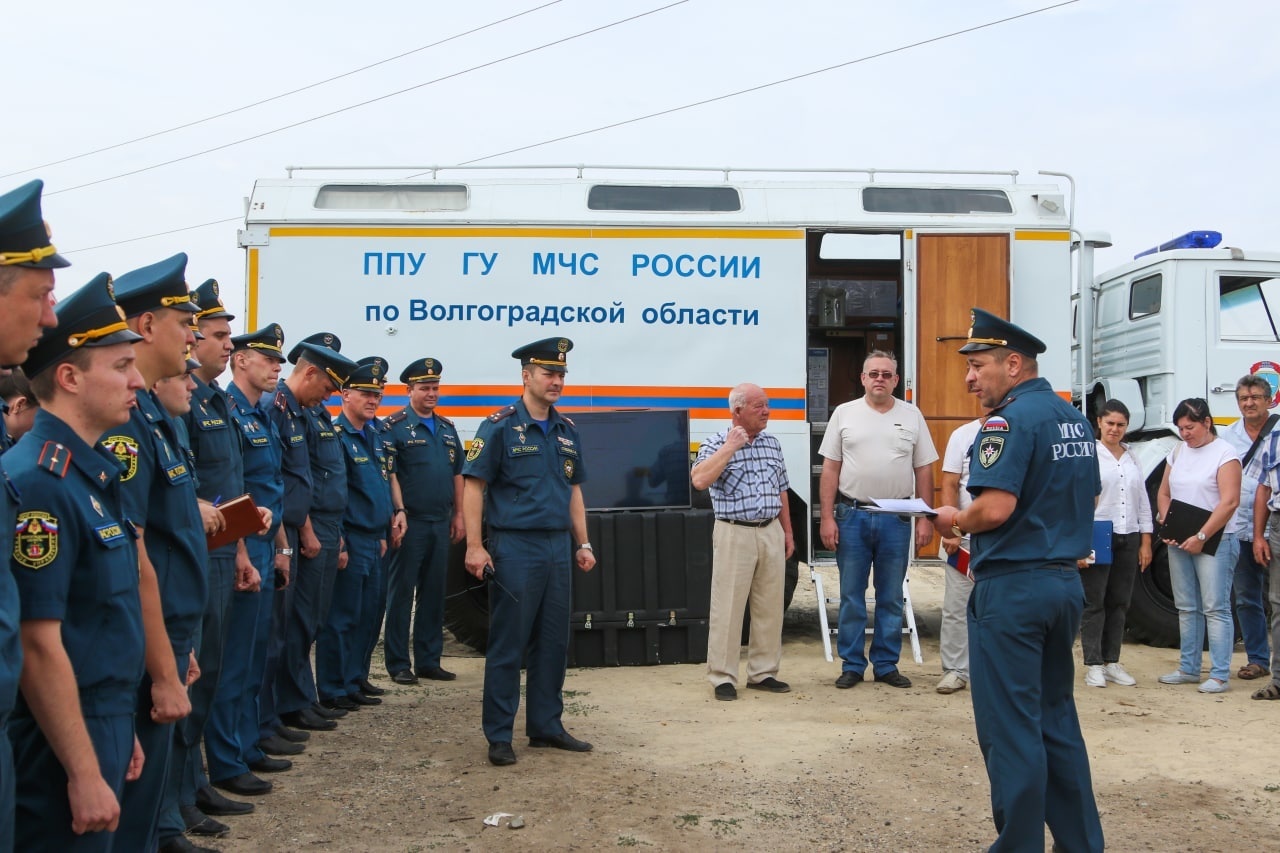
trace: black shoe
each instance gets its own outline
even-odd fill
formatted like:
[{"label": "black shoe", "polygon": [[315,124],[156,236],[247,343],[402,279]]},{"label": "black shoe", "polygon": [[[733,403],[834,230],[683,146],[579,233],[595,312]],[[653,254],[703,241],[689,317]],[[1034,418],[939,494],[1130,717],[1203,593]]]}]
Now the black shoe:
[{"label": "black shoe", "polygon": [[360,692],[356,692],[347,695],[345,698],[350,702],[357,706],[374,706],[382,704],[382,699],[375,696],[370,696]]},{"label": "black shoe", "polygon": [[218,853],[217,849],[198,846],[194,844],[184,836],[179,835],[169,839],[160,844],[158,848],[159,853]]},{"label": "black shoe", "polygon": [[456,674],[445,670],[438,666],[426,668],[420,668],[416,671],[416,675],[420,678],[442,681],[451,681],[456,679]]},{"label": "black shoe", "polygon": [[337,724],[333,720],[318,715],[308,708],[300,711],[289,712],[281,715],[282,722],[294,729],[316,731],[329,731],[337,728]]},{"label": "black shoe", "polygon": [[269,755],[280,756],[288,756],[300,754],[305,750],[305,746],[285,739],[277,734],[273,734],[272,736],[259,740],[257,744],[259,750]]},{"label": "black shoe", "polygon": [[327,707],[320,702],[315,702],[310,707],[310,711],[315,715],[327,720],[337,720],[346,716],[348,711],[344,709]]},{"label": "black shoe", "polygon": [[413,685],[419,682],[418,677],[409,670],[405,669],[397,672],[391,675],[391,678],[394,683],[404,685]]},{"label": "black shoe", "polygon": [[489,744],[488,755],[488,759],[490,763],[496,766],[506,766],[515,764],[517,760],[515,753],[510,742],[494,742]]},{"label": "black shoe", "polygon": [[230,833],[230,829],[227,825],[207,816],[194,805],[180,805],[179,810],[184,823],[185,831],[189,834],[196,836],[215,838],[221,838],[226,836]]},{"label": "black shoe", "polygon": [[883,683],[896,688],[908,688],[912,686],[910,679],[903,675],[896,669],[894,669],[882,675],[877,675],[875,680],[880,683]]},{"label": "black shoe", "polygon": [[286,759],[264,756],[248,764],[253,772],[262,773],[271,773],[284,772],[290,770],[293,766],[292,761]]},{"label": "black shoe", "polygon": [[588,752],[593,749],[593,745],[589,743],[575,738],[566,731],[556,735],[544,737],[529,737],[529,746],[533,748],[554,748],[574,752]]},{"label": "black shoe", "polygon": [[360,692],[366,696],[373,697],[383,696],[387,691],[372,684],[367,678],[362,678],[357,683]]},{"label": "black shoe", "polygon": [[748,689],[762,690],[774,693],[789,693],[791,689],[788,683],[780,681],[773,677],[769,677],[758,682],[747,684]]},{"label": "black shoe", "polygon": [[845,689],[853,688],[864,680],[863,674],[852,671],[844,671],[835,682],[836,688]]},{"label": "black shoe", "polygon": [[243,796],[255,796],[270,793],[274,785],[247,772],[231,778],[213,782],[215,786],[231,793]]},{"label": "black shoe", "polygon": [[310,738],[310,732],[290,728],[282,724],[276,728],[276,734],[285,740],[294,743],[306,743]]},{"label": "black shoe", "polygon": [[715,686],[714,691],[715,699],[723,701],[732,701],[737,699],[737,691],[733,684],[726,682]]},{"label": "black shoe", "polygon": [[345,695],[320,700],[320,705],[324,708],[330,710],[340,710],[346,712],[358,710],[361,706]]},{"label": "black shoe", "polygon": [[215,816],[237,816],[251,813],[255,811],[255,804],[232,800],[224,796],[211,786],[205,786],[196,791],[196,805],[199,811],[206,815]]}]

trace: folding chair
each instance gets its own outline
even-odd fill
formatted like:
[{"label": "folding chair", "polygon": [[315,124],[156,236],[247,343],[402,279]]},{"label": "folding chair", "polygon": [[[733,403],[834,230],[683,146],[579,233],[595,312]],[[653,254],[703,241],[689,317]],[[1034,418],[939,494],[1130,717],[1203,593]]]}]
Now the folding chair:
[{"label": "folding chair", "polygon": [[[827,606],[831,604],[839,605],[839,598],[829,598],[825,596],[822,575],[811,565],[810,576],[815,586],[824,653],[827,661],[833,661],[832,637],[838,635],[838,628],[830,626],[827,613]],[[909,636],[913,659],[919,665],[923,662],[916,623],[909,590],[909,580],[911,565],[909,564],[903,583],[904,616],[903,633]],[[869,614],[874,605],[874,598],[868,598],[869,618],[865,633],[869,635],[874,633],[873,622]]]}]

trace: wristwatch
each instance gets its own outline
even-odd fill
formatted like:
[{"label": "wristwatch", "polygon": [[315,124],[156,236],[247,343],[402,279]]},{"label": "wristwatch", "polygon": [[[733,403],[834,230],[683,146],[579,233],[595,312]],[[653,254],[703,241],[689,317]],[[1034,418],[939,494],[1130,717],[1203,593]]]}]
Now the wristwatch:
[{"label": "wristwatch", "polygon": [[1199,541],[1203,542],[1207,539],[1206,535],[1202,530],[1196,533],[1196,537]]},{"label": "wristwatch", "polygon": [[589,542],[585,542],[578,545],[578,550],[584,550],[593,551],[593,546]]},{"label": "wristwatch", "polygon": [[959,514],[958,511],[954,517],[953,515],[953,521],[951,525],[951,533],[956,538],[963,538],[965,534],[958,525],[958,518]]},{"label": "wristwatch", "polygon": [[294,552],[294,548],[278,548],[274,550],[277,555],[286,556],[293,556]]}]

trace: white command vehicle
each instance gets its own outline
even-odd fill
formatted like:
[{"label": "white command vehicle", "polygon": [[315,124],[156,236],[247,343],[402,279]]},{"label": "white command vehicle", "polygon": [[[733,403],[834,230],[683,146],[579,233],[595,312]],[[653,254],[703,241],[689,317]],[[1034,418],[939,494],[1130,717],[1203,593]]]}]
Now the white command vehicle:
[{"label": "white command vehicle", "polygon": [[[561,408],[567,412],[616,408],[687,408],[695,444],[728,424],[727,392],[740,381],[762,385],[771,399],[770,431],[780,439],[787,459],[799,558],[815,558],[820,459],[815,454],[833,407],[862,394],[860,371],[865,355],[879,349],[898,356],[901,396],[923,409],[940,454],[951,431],[979,414],[975,399],[965,392],[963,360],[956,352],[967,332],[973,305],[1010,317],[1048,343],[1040,371],[1064,396],[1071,391],[1072,200],[1060,172],[1026,185],[1016,172],[952,173],[865,170],[783,171],[592,168],[406,169],[291,169],[287,178],[256,181],[239,241],[247,254],[247,327],[280,321],[289,341],[322,329],[338,333],[349,356],[381,355],[390,360],[392,378],[412,359],[430,355],[444,361],[441,408],[470,440],[480,419],[510,403],[521,393],[512,349],[542,337],[565,336],[574,341]],[[384,399],[384,415],[406,405],[406,389],[392,383]]]},{"label": "white command vehicle", "polygon": [[[1131,412],[1129,442],[1141,461],[1154,507],[1166,457],[1179,438],[1171,417],[1179,402],[1190,397],[1207,399],[1216,424],[1224,427],[1240,418],[1235,396],[1236,381],[1248,374],[1265,376],[1271,388],[1270,410],[1280,413],[1280,253],[1216,247],[1221,237],[1217,232],[1190,232],[1097,277],[1086,295],[1092,310],[1085,311],[1076,333],[1085,346],[1077,345],[1075,389],[1084,388],[1085,409],[1093,421],[1103,401],[1119,398]],[[1161,645],[1177,646],[1178,626],[1163,545],[1157,545],[1154,567],[1138,576],[1126,623],[1135,639]]]}]

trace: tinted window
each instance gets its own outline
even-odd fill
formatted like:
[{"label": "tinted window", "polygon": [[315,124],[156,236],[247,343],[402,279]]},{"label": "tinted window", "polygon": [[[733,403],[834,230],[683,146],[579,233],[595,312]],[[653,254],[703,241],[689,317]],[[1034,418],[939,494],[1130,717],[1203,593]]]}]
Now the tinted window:
[{"label": "tinted window", "polygon": [[467,206],[467,187],[463,185],[326,185],[319,190],[315,204],[317,209],[362,210],[437,211],[465,210]]},{"label": "tinted window", "polygon": [[1012,213],[1012,205],[1006,193],[999,190],[991,190],[956,188],[867,187],[862,190],[863,208],[869,212],[947,214],[996,213]]},{"label": "tinted window", "polygon": [[726,186],[699,187],[679,186],[618,185],[596,185],[589,190],[588,209],[598,210],[693,212],[729,212],[741,210],[741,202],[737,189]]},{"label": "tinted window", "polygon": [[1130,286],[1129,319],[1137,319],[1159,313],[1161,305],[1162,289],[1162,275],[1158,273],[1133,282]]}]

